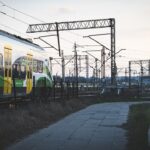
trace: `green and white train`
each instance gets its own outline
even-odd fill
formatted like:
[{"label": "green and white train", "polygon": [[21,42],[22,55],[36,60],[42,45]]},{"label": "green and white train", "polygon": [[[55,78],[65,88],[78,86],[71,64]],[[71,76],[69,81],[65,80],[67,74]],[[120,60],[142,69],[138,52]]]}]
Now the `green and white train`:
[{"label": "green and white train", "polygon": [[[38,45],[33,43],[30,41],[4,31],[0,30],[0,97],[4,97],[5,95],[9,96],[13,95],[14,88],[14,86],[17,91],[17,93],[22,94],[29,94],[31,93],[33,88],[33,83],[35,87],[41,87],[45,86],[48,87],[52,87],[53,81],[52,75],[51,72],[50,60],[48,56],[46,51]],[[33,78],[34,80],[34,84],[33,82]]]}]

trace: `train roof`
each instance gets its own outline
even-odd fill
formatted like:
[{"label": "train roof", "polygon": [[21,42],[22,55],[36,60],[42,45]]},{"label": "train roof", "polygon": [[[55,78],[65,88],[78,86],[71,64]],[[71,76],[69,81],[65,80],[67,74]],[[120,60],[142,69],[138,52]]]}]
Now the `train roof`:
[{"label": "train roof", "polygon": [[45,50],[37,44],[36,44],[29,40],[21,37],[14,34],[9,33],[3,30],[0,30],[0,35],[1,35],[5,36],[14,40],[16,40],[22,43],[32,46],[41,50]]}]

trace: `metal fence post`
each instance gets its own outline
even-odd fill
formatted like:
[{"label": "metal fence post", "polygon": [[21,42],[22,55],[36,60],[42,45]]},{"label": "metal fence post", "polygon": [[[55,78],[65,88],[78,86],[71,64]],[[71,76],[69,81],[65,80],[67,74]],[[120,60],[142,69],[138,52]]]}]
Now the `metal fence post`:
[{"label": "metal fence post", "polygon": [[53,88],[53,92],[54,102],[55,100],[56,92],[55,94],[56,90],[55,92],[56,88],[55,90],[56,85],[56,81],[54,77],[54,83]]},{"label": "metal fence post", "polygon": [[72,95],[74,98],[75,92],[74,82],[74,80],[72,83]]},{"label": "metal fence post", "polygon": [[35,76],[33,76],[33,86],[32,91],[33,89],[32,94],[32,98],[34,102],[35,98]]},{"label": "metal fence post", "polygon": [[13,76],[13,88],[14,98],[16,102],[16,87],[15,82],[15,78]]},{"label": "metal fence post", "polygon": [[62,79],[60,84],[61,86],[61,97],[63,100],[63,93],[64,89],[63,85],[63,81]]},{"label": "metal fence post", "polygon": [[47,93],[46,88],[46,77],[44,77],[44,95],[45,97]]},{"label": "metal fence post", "polygon": [[70,86],[69,88],[70,84],[68,80],[67,82],[67,98],[69,101],[70,91]]}]

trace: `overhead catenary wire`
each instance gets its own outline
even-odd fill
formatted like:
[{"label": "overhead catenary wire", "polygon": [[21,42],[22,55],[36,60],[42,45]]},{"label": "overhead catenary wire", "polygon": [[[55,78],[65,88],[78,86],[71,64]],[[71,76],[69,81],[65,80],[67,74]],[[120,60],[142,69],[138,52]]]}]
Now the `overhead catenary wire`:
[{"label": "overhead catenary wire", "polygon": [[[17,12],[29,17],[35,20],[39,21],[43,23],[44,23],[46,22],[42,20],[28,14],[16,9],[17,8],[14,8],[1,1],[0,2],[2,5],[3,6],[4,6]],[[24,21],[21,20],[15,17],[13,17],[3,12],[1,12],[2,14],[7,15],[7,16],[17,20],[18,21],[19,21],[28,25],[30,25]],[[79,37],[82,37],[82,35],[75,33],[71,31],[67,31],[70,33]],[[72,42],[71,42],[70,41],[63,38],[62,39],[69,42],[70,43],[74,43]]]},{"label": "overhead catenary wire", "polygon": [[71,44],[73,44],[75,43],[63,37],[61,37],[59,38]]},{"label": "overhead catenary wire", "polygon": [[69,32],[71,34],[72,34],[79,37],[83,37],[81,34],[75,33],[71,31],[66,31]]},{"label": "overhead catenary wire", "polygon": [[23,33],[24,32],[21,32],[13,28],[3,24],[0,24],[0,26],[2,26],[6,28],[10,29],[16,32],[25,36],[28,36],[29,38],[33,38],[33,37]]},{"label": "overhead catenary wire", "polygon": [[[1,1],[0,2],[2,5],[2,6],[6,6],[6,7],[15,11],[29,17],[36,20],[41,22],[44,23],[46,23],[44,21],[35,17],[21,11],[16,9],[17,8],[14,8],[8,5]],[[27,25],[30,25],[28,23],[22,20],[15,17],[11,16],[4,12],[0,12],[1,13],[4,15],[5,15],[14,19],[23,23]],[[82,35],[75,33],[74,33],[70,31],[67,31],[70,33],[74,35],[82,37]],[[75,42],[72,42],[64,38],[60,38],[67,42],[72,44]]]},{"label": "overhead catenary wire", "polygon": [[7,13],[0,11],[1,14],[6,15],[6,16],[18,21],[24,24],[29,25],[28,23],[22,20],[12,16],[7,14]]},{"label": "overhead catenary wire", "polygon": [[[41,22],[45,22],[35,17],[23,12],[12,7],[7,5],[7,4],[1,1],[0,2],[2,4],[2,8],[4,6],[10,9],[12,9],[12,10],[22,14],[31,18],[35,20],[37,20]],[[29,25],[29,23],[25,22],[25,21],[10,15],[9,15],[6,13],[2,11],[0,11],[0,13],[8,17],[20,22],[26,25]],[[16,32],[25,36],[27,36],[31,38],[34,38],[17,30],[13,28],[8,26],[9,25],[0,24],[2,26],[6,28],[8,28]]]},{"label": "overhead catenary wire", "polygon": [[[23,12],[21,12],[21,11],[11,7],[7,5],[1,1],[0,2],[2,5],[7,7],[11,9],[15,12],[21,13],[22,14],[28,17],[32,17],[30,18],[37,20],[41,22],[44,22],[45,24],[45,22],[37,18]],[[15,17],[11,16],[4,12],[0,12],[3,14],[9,17],[11,17],[11,18],[23,23],[27,25],[29,25],[29,23],[25,22],[25,21]],[[73,44],[75,43],[71,41],[62,37],[60,37],[61,39],[71,44]],[[74,35],[82,38],[83,36],[79,34],[69,31],[68,32]]]},{"label": "overhead catenary wire", "polygon": [[33,16],[29,14],[23,12],[19,10],[8,5],[1,1],[0,2],[2,5],[3,6],[4,6],[17,12],[29,17],[40,22],[45,23],[44,21]]},{"label": "overhead catenary wire", "polygon": [[[2,1],[0,1],[0,2],[2,5],[3,6],[4,6],[17,12],[29,17],[36,20],[41,22],[44,23],[46,23],[44,21],[35,17],[21,11],[16,9],[17,8],[14,8],[8,5]],[[28,23],[22,20],[15,17],[11,16],[6,13],[1,11],[0,13],[9,17],[13,19],[18,21],[27,25],[30,25]],[[68,32],[79,37],[82,37],[82,35],[69,31]],[[75,43],[67,39],[63,38],[60,38],[67,42],[72,44]]]}]

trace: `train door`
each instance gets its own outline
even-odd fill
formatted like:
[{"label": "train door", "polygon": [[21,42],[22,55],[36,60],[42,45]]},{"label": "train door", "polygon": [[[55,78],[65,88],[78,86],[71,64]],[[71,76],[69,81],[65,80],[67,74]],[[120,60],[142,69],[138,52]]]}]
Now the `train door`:
[{"label": "train door", "polygon": [[27,54],[27,60],[26,73],[27,77],[26,75],[26,93],[29,94],[32,90],[32,63],[33,55],[31,54]]},{"label": "train door", "polygon": [[12,92],[12,49],[11,47],[7,45],[7,46],[4,47],[4,95],[11,94]]}]

